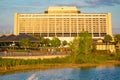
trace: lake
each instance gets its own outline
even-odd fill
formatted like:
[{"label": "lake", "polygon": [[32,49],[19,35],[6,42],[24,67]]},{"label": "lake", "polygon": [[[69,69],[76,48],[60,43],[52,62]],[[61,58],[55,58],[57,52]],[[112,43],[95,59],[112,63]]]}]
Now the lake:
[{"label": "lake", "polygon": [[71,68],[55,69],[51,69],[38,71],[34,71],[21,73],[10,74],[8,75],[0,76],[0,80],[120,80],[120,67],[116,67],[112,66],[110,67],[99,66],[95,68]]}]

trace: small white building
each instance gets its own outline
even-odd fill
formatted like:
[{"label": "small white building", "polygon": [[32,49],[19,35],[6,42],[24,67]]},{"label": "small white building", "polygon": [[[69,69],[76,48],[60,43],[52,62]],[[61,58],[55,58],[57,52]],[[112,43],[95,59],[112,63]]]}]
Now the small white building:
[{"label": "small white building", "polygon": [[102,39],[100,40],[98,40],[96,44],[96,50],[108,50],[112,53],[114,53],[116,51],[115,46],[115,45],[111,43],[107,44],[109,43],[105,44],[107,43],[103,43]]}]

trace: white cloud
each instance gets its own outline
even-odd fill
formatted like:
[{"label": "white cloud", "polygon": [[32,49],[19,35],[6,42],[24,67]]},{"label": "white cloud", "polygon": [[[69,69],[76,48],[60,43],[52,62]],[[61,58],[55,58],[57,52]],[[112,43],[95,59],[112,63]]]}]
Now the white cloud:
[{"label": "white cloud", "polygon": [[79,0],[76,0],[72,2],[68,2],[66,3],[60,2],[53,5],[57,5],[64,6],[62,5],[66,6],[64,5],[69,6],[76,6],[80,8],[83,7],[90,7],[88,8],[93,7],[91,8],[95,7],[108,6],[113,6],[119,4],[120,4],[120,0],[84,0],[84,2]]}]

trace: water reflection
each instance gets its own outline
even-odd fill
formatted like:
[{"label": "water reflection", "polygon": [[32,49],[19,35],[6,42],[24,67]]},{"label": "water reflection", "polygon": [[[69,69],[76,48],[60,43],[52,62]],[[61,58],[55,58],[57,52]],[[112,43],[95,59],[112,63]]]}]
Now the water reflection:
[{"label": "water reflection", "polygon": [[95,67],[97,68],[95,69],[99,70],[106,69],[106,68],[113,69],[116,67],[113,65],[100,65]]},{"label": "water reflection", "polygon": [[57,69],[45,70],[41,71],[31,72],[21,73],[8,75],[2,76],[1,75],[0,80],[120,80],[120,67],[104,67],[99,66],[95,68],[84,69],[80,68],[73,68]]}]

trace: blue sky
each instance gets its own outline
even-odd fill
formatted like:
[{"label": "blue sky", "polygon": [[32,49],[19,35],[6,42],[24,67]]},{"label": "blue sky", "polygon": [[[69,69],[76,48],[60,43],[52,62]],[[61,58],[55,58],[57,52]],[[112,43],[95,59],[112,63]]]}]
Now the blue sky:
[{"label": "blue sky", "polygon": [[120,35],[120,0],[0,0],[0,34],[7,33],[11,33],[13,32],[14,24],[14,14],[15,12],[22,13],[43,13],[45,9],[46,9],[50,6],[75,6],[80,10],[81,10],[82,13],[102,13],[111,12],[112,16],[112,25],[113,33],[116,34],[114,33],[119,33]]}]

